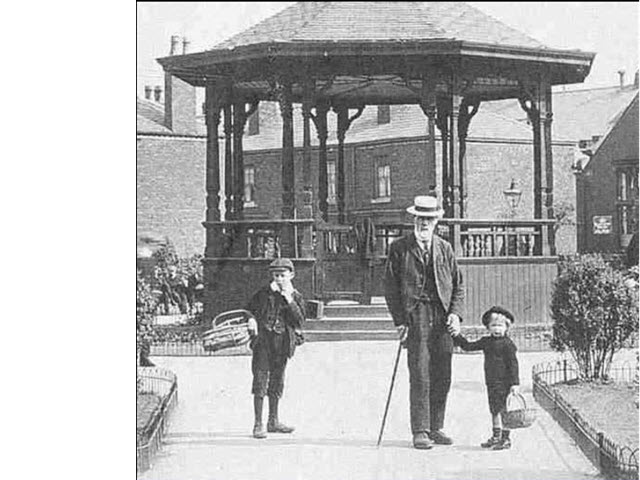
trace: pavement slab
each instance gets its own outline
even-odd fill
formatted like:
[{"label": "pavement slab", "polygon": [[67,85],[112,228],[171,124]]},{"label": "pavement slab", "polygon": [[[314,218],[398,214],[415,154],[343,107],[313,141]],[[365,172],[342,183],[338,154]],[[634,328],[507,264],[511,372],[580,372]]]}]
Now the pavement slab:
[{"label": "pavement slab", "polygon": [[[436,446],[427,452],[412,449],[409,425],[409,388],[405,349],[402,354],[382,445],[377,449],[376,443],[389,387],[397,345],[393,341],[360,342],[307,343],[299,349],[287,369],[285,393],[280,405],[281,420],[296,427],[292,435],[270,434],[266,440],[252,439],[251,357],[153,357],[157,365],[174,371],[178,377],[179,402],[173,413],[163,448],[153,461],[152,468],[138,477],[147,480],[276,479],[449,480],[585,480],[602,478],[571,439],[548,414],[539,408],[537,421],[531,428],[512,431],[512,450],[492,452],[478,446],[492,431],[483,377],[482,354],[454,354],[452,384],[444,430],[455,440],[453,446]],[[534,364],[559,359],[558,354],[551,352],[519,353],[522,391],[531,403],[531,368]]]}]

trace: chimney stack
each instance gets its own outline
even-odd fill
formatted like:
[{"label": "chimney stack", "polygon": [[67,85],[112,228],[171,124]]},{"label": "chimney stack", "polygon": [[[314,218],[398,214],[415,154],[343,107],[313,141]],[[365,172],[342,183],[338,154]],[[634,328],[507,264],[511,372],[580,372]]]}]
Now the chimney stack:
[{"label": "chimney stack", "polygon": [[182,41],[183,49],[182,54],[187,54],[189,49],[190,44],[191,42],[185,37],[183,37]]},{"label": "chimney stack", "polygon": [[620,83],[620,88],[624,88],[624,84],[625,70],[620,69],[622,70],[618,70],[619,79]]},{"label": "chimney stack", "polygon": [[149,85],[145,85],[144,90],[145,99],[147,100],[151,100],[152,98],[152,87]]},{"label": "chimney stack", "polygon": [[178,54],[178,45],[180,42],[180,36],[176,35],[172,35],[171,37],[170,56],[172,56]]},{"label": "chimney stack", "polygon": [[163,102],[162,101],[162,89],[160,86],[156,86],[154,89],[154,100],[159,103]]},{"label": "chimney stack", "polygon": [[634,78],[634,86],[637,90],[638,89],[640,85],[638,84],[640,83],[639,78],[639,70],[636,70]]}]

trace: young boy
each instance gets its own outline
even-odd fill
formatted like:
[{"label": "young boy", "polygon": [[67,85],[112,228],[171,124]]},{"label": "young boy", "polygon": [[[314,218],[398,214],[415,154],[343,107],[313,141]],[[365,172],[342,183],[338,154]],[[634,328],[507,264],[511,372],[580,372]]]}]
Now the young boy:
[{"label": "young boy", "polygon": [[[249,319],[249,332],[253,338],[251,344],[253,352],[252,365],[253,380],[252,391],[254,398],[254,420],[253,437],[260,439],[266,438],[266,432],[278,433],[292,433],[294,428],[281,423],[278,416],[278,404],[283,392],[286,363],[294,354],[296,343],[296,333],[300,334],[300,330],[305,317],[303,296],[291,285],[295,275],[293,263],[289,259],[279,258],[270,263],[271,284],[257,291],[246,308],[255,318]],[[263,400],[266,395],[269,399],[269,415],[266,431],[263,426],[262,420]]]},{"label": "young boy", "polygon": [[509,328],[514,321],[513,315],[504,308],[494,306],[484,313],[482,317],[482,322],[490,334],[470,343],[461,335],[454,336],[454,343],[466,351],[475,351],[482,350],[484,354],[484,368],[490,411],[492,416],[493,434],[489,439],[480,445],[484,448],[490,448],[494,450],[502,450],[511,448],[510,431],[502,427],[502,415],[506,407],[506,399],[509,393],[517,393],[519,382],[518,362],[516,355],[517,347],[507,335]]}]

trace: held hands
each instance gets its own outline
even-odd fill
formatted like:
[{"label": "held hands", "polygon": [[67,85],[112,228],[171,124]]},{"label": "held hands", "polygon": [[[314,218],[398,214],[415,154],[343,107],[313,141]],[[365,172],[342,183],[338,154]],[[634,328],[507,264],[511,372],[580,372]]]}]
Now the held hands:
[{"label": "held hands", "polygon": [[448,316],[446,324],[448,328],[449,333],[453,336],[455,336],[459,335],[461,330],[460,325],[460,319],[458,315],[452,313],[448,315]]}]

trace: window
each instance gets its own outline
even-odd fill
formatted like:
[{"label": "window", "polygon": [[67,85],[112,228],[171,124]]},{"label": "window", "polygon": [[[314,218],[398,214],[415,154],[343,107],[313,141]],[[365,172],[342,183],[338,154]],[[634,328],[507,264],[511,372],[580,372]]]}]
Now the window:
[{"label": "window", "polygon": [[386,161],[383,160],[376,162],[376,167],[375,174],[376,172],[375,195],[375,199],[389,199],[391,196],[391,174],[390,165]]},{"label": "window", "polygon": [[616,206],[620,237],[622,246],[626,246],[631,235],[637,230],[638,224],[638,166],[627,166],[627,167],[616,168],[617,196]]},{"label": "window", "polygon": [[390,106],[388,105],[379,105],[377,111],[377,123],[380,124],[386,124],[390,123],[391,120],[390,115]]},{"label": "window", "polygon": [[244,168],[244,205],[250,207],[255,205],[255,169],[252,165]]},{"label": "window", "polygon": [[327,161],[327,175],[328,191],[327,202],[330,204],[336,204],[336,186],[337,182],[336,175],[336,161]]},{"label": "window", "polygon": [[259,126],[260,121],[259,116],[260,108],[257,108],[253,114],[248,118],[248,122],[247,133],[248,136],[257,135],[260,133]]}]

